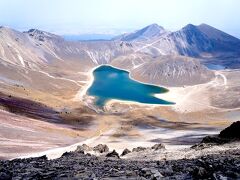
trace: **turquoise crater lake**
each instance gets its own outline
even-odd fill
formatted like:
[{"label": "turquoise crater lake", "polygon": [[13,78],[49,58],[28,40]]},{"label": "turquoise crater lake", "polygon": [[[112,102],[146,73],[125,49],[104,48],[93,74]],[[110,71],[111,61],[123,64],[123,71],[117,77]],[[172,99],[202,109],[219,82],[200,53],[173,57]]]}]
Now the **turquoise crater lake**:
[{"label": "turquoise crater lake", "polygon": [[154,94],[162,93],[166,93],[168,90],[165,88],[146,84],[142,83],[132,80],[129,76],[129,72],[111,67],[113,66],[102,65],[93,71],[94,80],[91,86],[87,91],[87,94],[96,98],[95,104],[100,107],[104,106],[107,101],[112,99],[121,100],[132,101],[142,103],[151,104],[155,104],[170,105],[175,103],[167,101],[154,97]]}]

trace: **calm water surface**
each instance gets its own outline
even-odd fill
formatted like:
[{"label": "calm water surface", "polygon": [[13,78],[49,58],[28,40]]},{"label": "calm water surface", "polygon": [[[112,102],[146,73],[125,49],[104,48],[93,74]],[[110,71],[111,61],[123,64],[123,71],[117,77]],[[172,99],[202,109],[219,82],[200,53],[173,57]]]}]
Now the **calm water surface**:
[{"label": "calm water surface", "polygon": [[151,104],[155,104],[170,105],[175,103],[167,101],[154,97],[154,94],[160,93],[164,93],[168,91],[166,88],[150,85],[145,84],[132,80],[129,76],[129,72],[111,67],[111,66],[104,65],[97,68],[93,71],[94,81],[91,86],[87,91],[88,95],[96,97],[96,101],[95,104],[100,107],[104,106],[107,101],[112,99],[132,101],[142,103]]}]

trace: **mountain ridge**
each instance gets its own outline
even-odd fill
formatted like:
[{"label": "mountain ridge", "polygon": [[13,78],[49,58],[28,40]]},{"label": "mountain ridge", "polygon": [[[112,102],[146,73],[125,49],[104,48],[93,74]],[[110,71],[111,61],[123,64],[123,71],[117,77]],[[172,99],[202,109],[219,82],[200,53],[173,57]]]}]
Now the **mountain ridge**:
[{"label": "mountain ridge", "polygon": [[[29,68],[33,70],[41,70],[53,68],[50,64],[56,64],[66,66],[69,62],[74,63],[77,68],[83,69],[103,64],[112,64],[127,70],[132,71],[139,66],[145,64],[150,72],[145,72],[143,67],[144,73],[140,73],[138,68],[138,74],[135,73],[135,77],[140,80],[152,81],[157,84],[174,85],[173,81],[174,77],[179,82],[178,87],[187,82],[180,80],[185,76],[190,77],[189,84],[198,84],[210,79],[214,76],[210,73],[207,73],[203,66],[199,64],[200,60],[199,58],[203,58],[206,53],[211,57],[222,57],[222,53],[225,56],[231,55],[231,57],[239,54],[238,49],[238,44],[240,48],[240,40],[231,37],[218,30],[213,29],[209,26],[205,25],[196,26],[191,24],[187,25],[178,31],[172,32],[167,31],[157,24],[152,24],[136,32],[141,38],[145,33],[151,38],[144,40],[140,38],[141,43],[136,39],[135,33],[133,40],[129,41],[114,40],[110,41],[66,41],[63,37],[39,30],[35,29],[31,29],[24,33],[7,28],[0,28],[0,57],[4,62],[6,61],[11,64]],[[158,72],[153,69],[154,66],[152,61],[158,61],[154,64],[157,66],[175,67],[176,64],[183,64],[191,69],[192,74],[196,73],[194,76],[186,74],[184,68],[175,68],[177,74],[181,74],[181,76],[176,76],[170,73],[171,80],[164,80],[154,75]],[[212,31],[217,33],[214,38],[209,38]],[[233,59],[235,65],[240,64],[240,60]],[[162,63],[164,59],[169,59],[168,64]],[[215,37],[220,37],[224,39],[219,42]],[[231,48],[225,48],[230,41]],[[163,71],[162,74],[167,76],[170,74]],[[149,74],[149,77],[144,78],[143,75]],[[195,57],[194,61],[189,59]],[[176,63],[176,58],[180,63]],[[204,74],[209,74],[205,78]],[[197,75],[201,78],[196,79]],[[194,69],[195,66],[200,68]],[[181,58],[182,55],[186,58]],[[169,63],[173,63],[171,66]]]}]

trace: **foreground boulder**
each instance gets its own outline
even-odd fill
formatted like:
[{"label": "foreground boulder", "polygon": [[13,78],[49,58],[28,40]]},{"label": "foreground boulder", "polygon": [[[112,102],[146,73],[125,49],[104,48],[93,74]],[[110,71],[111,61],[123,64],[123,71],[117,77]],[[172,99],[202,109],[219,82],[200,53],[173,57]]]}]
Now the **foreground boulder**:
[{"label": "foreground boulder", "polygon": [[125,156],[127,154],[131,153],[131,151],[129,149],[125,148],[122,153],[121,156]]},{"label": "foreground boulder", "polygon": [[94,148],[87,146],[89,145],[83,144],[78,146],[77,147],[76,152],[82,152],[80,151],[86,152],[94,150],[92,149]]},{"label": "foreground boulder", "polygon": [[227,139],[221,138],[218,136],[207,136],[202,139],[201,143],[212,144],[223,144],[229,142],[229,140]]},{"label": "foreground boulder", "polygon": [[240,140],[240,121],[237,121],[233,123],[228,127],[220,132],[219,136],[220,138],[224,138],[236,140]]},{"label": "foreground boulder", "polygon": [[204,137],[201,143],[207,143],[222,144],[238,140],[240,140],[240,121],[239,121],[232,123],[230,126],[221,131],[219,135],[212,136],[208,136]]},{"label": "foreground boulder", "polygon": [[156,151],[158,150],[162,150],[166,148],[165,147],[163,144],[159,143],[154,145],[150,148]]},{"label": "foreground boulder", "polygon": [[216,135],[208,136],[204,137],[200,143],[193,146],[191,148],[198,150],[199,150],[210,147],[214,145],[218,145],[240,140],[240,121],[237,121],[231,124],[231,125],[220,132],[220,134]]},{"label": "foreground boulder", "polygon": [[153,168],[145,168],[141,169],[141,174],[145,177],[149,179],[159,179],[163,177],[163,176],[157,169]]},{"label": "foreground boulder", "polygon": [[133,147],[132,152],[139,152],[147,150],[147,148],[143,147],[139,146],[141,147],[134,148]]},{"label": "foreground boulder", "polygon": [[109,152],[109,149],[107,145],[103,144],[100,144],[96,146],[93,148],[93,151],[101,153],[105,153]]},{"label": "foreground boulder", "polygon": [[107,154],[106,153],[106,157],[119,158],[120,158],[118,153],[114,150],[113,151]]}]

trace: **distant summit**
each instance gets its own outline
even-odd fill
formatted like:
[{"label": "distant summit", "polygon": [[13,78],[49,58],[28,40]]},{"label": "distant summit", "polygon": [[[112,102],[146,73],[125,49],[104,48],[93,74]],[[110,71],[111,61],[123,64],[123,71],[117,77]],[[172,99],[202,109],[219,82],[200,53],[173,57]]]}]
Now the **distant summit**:
[{"label": "distant summit", "polygon": [[179,53],[182,55],[193,56],[197,57],[202,55],[202,53],[209,53],[214,54],[218,56],[217,54],[225,52],[238,53],[239,53],[240,44],[240,40],[232,36],[217,29],[206,24],[202,24],[197,26],[190,24],[188,24],[180,30],[175,32],[171,33],[170,38],[172,38],[177,48]]},{"label": "distant summit", "polygon": [[26,34],[27,34],[32,37],[40,41],[43,41],[47,39],[60,39],[63,37],[47,32],[36,29],[28,29],[30,30],[23,32]]},{"label": "distant summit", "polygon": [[[171,54],[202,58],[208,57],[212,57],[233,56],[239,57],[240,55],[239,48],[240,50],[240,40],[232,36],[213,27],[206,24],[201,24],[197,26],[192,24],[189,24],[177,31],[173,32],[166,31],[164,28],[156,24],[153,24],[134,32],[121,35],[113,39],[116,40],[125,41],[134,45],[135,45],[137,53],[140,51],[145,53],[150,54],[154,57],[161,55],[167,55]],[[134,42],[139,42],[148,44],[144,46]]]},{"label": "distant summit", "polygon": [[159,24],[152,24],[148,26],[147,26],[142,29],[136,31],[132,33],[127,33],[119,36],[115,38],[114,39],[114,40],[129,41],[138,41],[151,39],[159,36],[165,33],[166,33],[166,31],[163,27],[158,25]]}]

